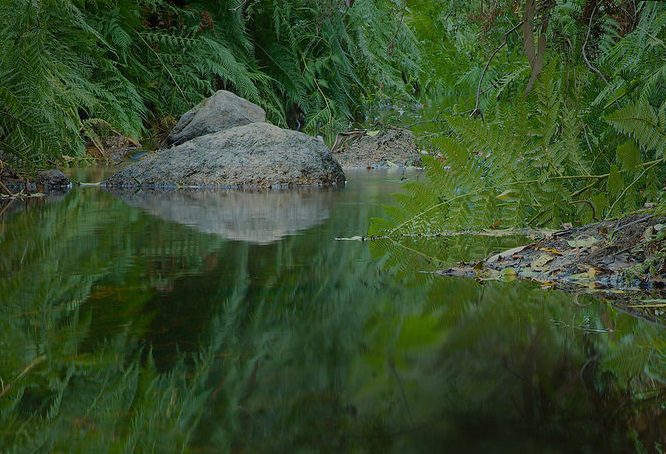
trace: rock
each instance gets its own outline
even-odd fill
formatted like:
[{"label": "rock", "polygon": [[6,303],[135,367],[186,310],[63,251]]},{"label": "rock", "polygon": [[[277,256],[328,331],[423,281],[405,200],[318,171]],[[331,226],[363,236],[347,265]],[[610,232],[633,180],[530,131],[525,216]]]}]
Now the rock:
[{"label": "rock", "polygon": [[165,149],[149,155],[119,171],[105,182],[106,187],[120,187],[165,188],[181,186],[232,188],[280,188],[298,186],[325,186],[343,184],[345,180],[344,173],[327,148],[320,140],[296,131],[283,129],[267,123],[253,123],[198,137],[173,148]]},{"label": "rock", "polygon": [[142,148],[142,145],[136,141],[128,137],[118,134],[113,134],[103,139],[102,143],[105,157],[107,159],[113,164],[117,164]]},{"label": "rock", "polygon": [[356,131],[340,134],[337,138],[333,153],[335,158],[343,168],[387,168],[395,166],[403,167],[408,166],[421,166],[420,155],[417,148],[415,138],[412,132],[406,129],[396,128],[390,128],[382,132],[362,131]]},{"label": "rock", "polygon": [[189,111],[182,115],[178,122],[167,138],[167,143],[178,145],[197,137],[256,122],[266,122],[266,112],[260,107],[228,91],[220,90],[210,97],[206,99]]},{"label": "rock", "polygon": [[37,172],[36,178],[35,180],[38,186],[43,187],[45,192],[64,189],[70,187],[71,181],[65,175],[64,173],[56,169],[52,169],[48,170]]}]

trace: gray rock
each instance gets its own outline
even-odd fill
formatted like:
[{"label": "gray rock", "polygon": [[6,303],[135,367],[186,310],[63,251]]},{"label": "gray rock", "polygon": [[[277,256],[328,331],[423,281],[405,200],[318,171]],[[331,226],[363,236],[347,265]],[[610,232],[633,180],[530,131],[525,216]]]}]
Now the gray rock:
[{"label": "gray rock", "polygon": [[266,112],[260,107],[228,91],[220,90],[210,97],[206,99],[182,116],[167,138],[167,143],[178,145],[197,137],[256,122],[266,122]]},{"label": "gray rock", "polygon": [[62,190],[69,187],[71,183],[70,179],[62,172],[56,169],[46,170],[37,172],[35,180],[38,186],[41,186],[46,191]]},{"label": "gray rock", "polygon": [[119,171],[105,182],[106,187],[122,187],[165,188],[181,186],[231,188],[282,188],[298,186],[327,186],[343,184],[345,180],[344,173],[325,145],[315,138],[296,131],[283,129],[267,123],[254,123],[198,137],[173,148],[165,149],[149,155]]}]

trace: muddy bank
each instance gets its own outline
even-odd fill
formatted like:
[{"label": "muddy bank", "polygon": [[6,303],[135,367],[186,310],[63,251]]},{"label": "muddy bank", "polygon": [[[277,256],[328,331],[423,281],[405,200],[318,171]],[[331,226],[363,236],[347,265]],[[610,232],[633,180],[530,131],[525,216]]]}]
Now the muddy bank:
[{"label": "muddy bank", "polygon": [[482,280],[519,278],[533,280],[547,287],[554,287],[569,290],[582,290],[601,291],[621,297],[639,291],[643,296],[636,306],[666,312],[666,260],[666,217],[650,213],[643,213],[616,220],[599,222],[578,228],[554,232],[535,242],[499,253],[479,262],[463,263],[458,267],[438,271],[441,275],[475,277]]},{"label": "muddy bank", "polygon": [[406,129],[392,127],[382,131],[357,130],[345,132],[338,135],[332,150],[333,155],[343,168],[363,168],[382,169],[394,167],[421,167],[421,157],[416,144],[416,140],[412,132]]}]

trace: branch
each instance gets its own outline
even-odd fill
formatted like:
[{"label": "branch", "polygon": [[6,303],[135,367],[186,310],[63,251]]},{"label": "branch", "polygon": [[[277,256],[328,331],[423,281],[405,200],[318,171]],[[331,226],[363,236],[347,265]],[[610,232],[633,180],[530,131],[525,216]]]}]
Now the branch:
[{"label": "branch", "polygon": [[547,42],[547,31],[549,23],[549,16],[545,11],[542,16],[541,28],[538,40],[537,50],[535,52],[534,47],[533,35],[530,24],[529,31],[529,38],[525,36],[525,44],[529,40],[532,57],[528,54],[532,71],[525,93],[526,95],[530,92],[543,68]]},{"label": "branch", "polygon": [[591,33],[593,19],[596,12],[597,7],[596,4],[590,16],[586,37],[584,43],[582,47],[582,54],[585,62],[589,69],[598,74],[607,85],[609,84],[608,80],[605,77],[601,71],[592,65],[588,58],[586,51],[586,47]]},{"label": "branch", "polygon": [[470,116],[475,117],[481,116],[482,118],[482,113],[480,109],[480,100],[482,83],[490,64],[498,52],[508,44],[508,36],[519,28],[524,22],[523,21],[514,26],[510,30],[505,33],[504,39],[500,46],[495,49],[486,63],[483,70],[478,83],[476,95],[476,99],[475,106],[470,115]]},{"label": "branch", "polygon": [[547,229],[516,228],[518,229],[496,229],[474,230],[447,230],[423,233],[404,233],[396,235],[385,235],[362,237],[364,236],[342,237],[335,238],[336,241],[373,241],[398,238],[414,238],[418,239],[435,238],[446,238],[466,236],[471,237],[478,237],[501,238],[521,236],[533,239],[542,239],[553,235],[555,231]]},{"label": "branch", "polygon": [[534,39],[532,25],[536,11],[534,0],[527,0],[525,7],[524,18],[522,24],[524,50],[531,67],[533,66],[533,62],[536,56],[536,52],[534,48]]}]

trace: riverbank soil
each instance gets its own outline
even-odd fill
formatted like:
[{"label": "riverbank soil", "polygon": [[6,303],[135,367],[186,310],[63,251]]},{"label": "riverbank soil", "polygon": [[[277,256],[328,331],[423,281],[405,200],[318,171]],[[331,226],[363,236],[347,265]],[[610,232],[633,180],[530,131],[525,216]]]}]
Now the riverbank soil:
[{"label": "riverbank soil", "polygon": [[343,168],[380,168],[421,166],[421,159],[414,134],[406,129],[391,127],[383,131],[354,130],[339,134],[332,149],[333,156]]},{"label": "riverbank soil", "polygon": [[653,296],[642,300],[645,307],[661,313],[666,313],[666,254],[666,217],[650,213],[643,213],[615,220],[605,221],[555,232],[536,242],[502,252],[477,263],[464,263],[458,267],[440,271],[441,275],[472,276],[483,280],[515,277],[536,281],[547,287],[557,287],[570,290],[588,289],[606,291],[620,295],[636,291],[644,292]]}]

